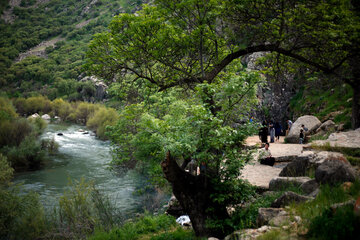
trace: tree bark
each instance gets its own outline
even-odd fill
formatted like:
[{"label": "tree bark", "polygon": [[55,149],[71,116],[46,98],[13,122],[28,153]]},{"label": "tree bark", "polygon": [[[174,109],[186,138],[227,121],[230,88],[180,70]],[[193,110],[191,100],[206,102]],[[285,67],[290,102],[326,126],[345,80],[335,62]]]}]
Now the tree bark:
[{"label": "tree bark", "polygon": [[355,129],[359,128],[360,126],[360,86],[359,84],[353,86],[353,94],[352,111],[352,128]]},{"label": "tree bark", "polygon": [[[223,232],[216,232],[207,226],[207,221],[216,218],[217,220],[229,218],[225,206],[216,206],[216,203],[211,202],[210,195],[216,192],[215,191],[209,178],[203,174],[196,176],[191,175],[179,167],[174,158],[167,152],[166,158],[161,164],[165,177],[170,183],[172,186],[173,193],[186,213],[188,214],[191,220],[194,231],[197,236],[206,237],[212,236],[221,238],[225,236]],[[209,213],[209,208],[215,210],[215,212]]]}]

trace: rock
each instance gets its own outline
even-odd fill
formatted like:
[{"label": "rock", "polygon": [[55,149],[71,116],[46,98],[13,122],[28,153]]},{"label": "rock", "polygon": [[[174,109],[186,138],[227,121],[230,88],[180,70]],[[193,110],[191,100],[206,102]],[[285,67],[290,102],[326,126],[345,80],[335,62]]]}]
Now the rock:
[{"label": "rock", "polygon": [[286,136],[285,140],[290,143],[299,143],[299,137],[301,126],[302,125],[309,129],[308,130],[305,134],[306,135],[313,133],[321,124],[320,120],[317,117],[309,115],[304,115],[306,116],[299,117],[293,124],[290,130],[288,135]]},{"label": "rock", "polygon": [[239,240],[237,239],[246,240],[252,240],[256,239],[263,234],[273,229],[277,229],[276,227],[266,226],[266,225],[256,229],[248,229],[238,230],[225,237],[224,240]]},{"label": "rock", "polygon": [[37,118],[41,116],[37,113],[34,113],[36,114],[32,114],[32,115],[28,117],[31,118]]},{"label": "rock", "polygon": [[355,205],[355,202],[357,202],[353,199],[351,199],[345,202],[340,203],[332,204],[330,207],[333,212],[336,212],[337,209],[342,207],[351,206],[352,209]]},{"label": "rock", "polygon": [[88,131],[84,131],[83,134],[89,134],[89,132]]},{"label": "rock", "polygon": [[289,215],[285,215],[283,216],[277,216],[273,218],[269,221],[269,223],[271,226],[275,226],[280,227],[280,226],[289,225],[290,221],[290,217]]},{"label": "rock", "polygon": [[287,192],[286,192],[273,202],[271,205],[272,208],[277,208],[284,207],[289,205],[293,202],[297,203],[304,202],[310,200],[314,199],[313,198],[297,194],[293,192],[289,191]]},{"label": "rock", "polygon": [[275,191],[282,190],[287,187],[292,186],[298,187],[302,184],[312,179],[308,178],[310,177],[276,177],[271,180],[269,184],[269,190],[271,191]]},{"label": "rock", "polygon": [[217,238],[213,237],[209,237],[208,240],[220,240]]},{"label": "rock", "polygon": [[337,160],[346,163],[348,163],[347,159],[345,158],[343,154],[336,152],[322,151],[317,153],[311,158],[309,158],[309,162],[311,166],[312,167],[316,168],[326,161],[331,160]]},{"label": "rock", "polygon": [[84,132],[84,130],[83,129],[79,129],[78,132]]},{"label": "rock", "polygon": [[344,124],[342,123],[337,126],[336,130],[340,132],[340,131],[344,131],[345,127],[344,129]]},{"label": "rock", "polygon": [[188,215],[184,215],[180,216],[180,217],[176,219],[176,222],[183,226],[189,226],[191,223],[190,219]]},{"label": "rock", "polygon": [[257,225],[260,226],[267,225],[272,218],[279,216],[284,216],[288,215],[286,211],[282,208],[259,208],[258,210]]},{"label": "rock", "polygon": [[328,120],[321,124],[321,126],[319,128],[322,130],[327,131],[333,129],[335,129],[335,124],[332,120]]},{"label": "rock", "polygon": [[334,111],[336,112],[332,112],[325,116],[324,119],[334,120],[334,118],[338,115],[342,114],[344,112],[342,111]]},{"label": "rock", "polygon": [[358,129],[345,132],[339,132],[330,134],[327,140],[318,140],[311,143],[315,145],[321,146],[326,145],[324,146],[330,145],[330,147],[338,147],[342,148],[359,149],[360,147],[360,128],[358,128]]},{"label": "rock", "polygon": [[63,136],[63,133],[57,133],[58,136]]},{"label": "rock", "polygon": [[312,192],[313,193],[308,194],[309,198],[310,197],[316,198],[316,197],[319,193],[320,191],[318,187],[317,189]]},{"label": "rock", "polygon": [[170,198],[170,199],[166,207],[167,208],[166,213],[177,218],[178,217],[182,215],[186,215],[186,213],[180,205],[180,204],[174,195]]},{"label": "rock", "polygon": [[315,179],[313,179],[311,180],[306,182],[300,185],[300,187],[305,194],[310,194],[316,190],[319,186]]},{"label": "rock", "polygon": [[333,160],[328,160],[323,163],[316,169],[315,174],[315,178],[318,183],[325,184],[329,184],[333,185],[337,183],[350,182],[354,182],[357,176],[355,171],[351,166],[350,164],[345,163],[341,161]]},{"label": "rock", "polygon": [[45,114],[40,117],[45,120],[49,120],[52,118],[47,114]]},{"label": "rock", "polygon": [[309,168],[309,157],[307,156],[297,156],[299,157],[295,159],[283,168],[284,169],[280,172],[279,176],[286,177],[292,177],[305,176],[307,171]]}]

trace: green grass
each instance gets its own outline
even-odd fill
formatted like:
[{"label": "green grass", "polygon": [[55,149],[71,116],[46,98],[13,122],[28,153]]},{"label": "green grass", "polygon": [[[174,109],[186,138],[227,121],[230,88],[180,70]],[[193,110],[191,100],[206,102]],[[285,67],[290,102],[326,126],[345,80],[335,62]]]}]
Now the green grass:
[{"label": "green grass", "polygon": [[326,143],[322,145],[312,144],[311,143],[311,148],[318,150],[328,151],[335,152],[339,152],[347,156],[354,157],[360,157],[360,149],[356,148],[348,148],[335,146],[331,146],[330,143]]},{"label": "green grass", "polygon": [[108,232],[101,230],[96,230],[94,234],[87,239],[94,240],[102,240],[125,239],[129,240],[136,239],[195,239],[192,231],[179,230],[180,227],[176,227],[175,218],[166,215],[152,216],[148,215],[138,219],[134,221],[125,223],[122,227],[115,228]]},{"label": "green grass", "polygon": [[331,89],[327,90],[322,90],[311,88],[301,88],[297,94],[291,99],[290,104],[290,108],[294,115],[299,116],[310,113],[318,117],[321,121],[326,120],[325,117],[332,112],[339,111],[343,112],[333,118],[335,123],[344,123],[344,128],[347,129],[351,128],[351,117],[352,101],[348,101],[353,97],[353,92],[350,86],[345,85],[341,85],[333,88],[333,92]]}]

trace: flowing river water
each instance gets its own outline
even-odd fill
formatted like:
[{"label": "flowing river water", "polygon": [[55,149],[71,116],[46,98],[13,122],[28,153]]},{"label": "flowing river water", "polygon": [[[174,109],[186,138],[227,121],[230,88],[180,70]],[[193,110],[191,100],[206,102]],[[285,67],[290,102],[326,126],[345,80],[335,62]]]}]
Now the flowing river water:
[{"label": "flowing river water", "polygon": [[[54,139],[59,145],[59,152],[50,158],[48,162],[43,169],[35,171],[21,173],[16,175],[14,181],[16,183],[22,183],[26,191],[35,191],[40,195],[40,199],[46,209],[52,209],[58,205],[59,199],[67,188],[69,188],[69,179],[74,180],[79,180],[83,178],[88,181],[94,181],[96,188],[106,195],[118,210],[127,215],[143,211],[145,201],[149,203],[157,199],[163,203],[166,197],[153,193],[145,197],[134,194],[134,192],[144,186],[145,181],[144,177],[133,171],[128,172],[120,175],[109,169],[109,164],[111,160],[110,145],[109,141],[102,141],[97,139],[90,131],[89,135],[79,131],[82,127],[77,125],[49,124],[42,138]],[[62,132],[62,137],[56,134]]]}]

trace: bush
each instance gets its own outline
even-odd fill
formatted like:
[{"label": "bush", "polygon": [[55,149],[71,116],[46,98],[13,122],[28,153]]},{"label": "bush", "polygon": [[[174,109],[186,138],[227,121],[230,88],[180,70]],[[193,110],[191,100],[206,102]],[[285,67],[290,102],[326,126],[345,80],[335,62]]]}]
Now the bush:
[{"label": "bush", "polygon": [[1,121],[0,124],[0,147],[5,146],[18,146],[23,141],[25,137],[31,134],[33,130],[33,128],[29,122],[25,119],[18,119],[14,121]]},{"label": "bush", "polygon": [[26,99],[24,108],[25,114],[30,115],[36,113],[49,113],[51,110],[51,101],[45,97],[41,96],[36,96],[38,97],[31,97]]},{"label": "bush", "polygon": [[52,101],[51,105],[53,113],[54,116],[58,116],[63,120],[67,120],[73,109],[70,103],[67,102],[60,98],[61,99],[56,99]]},{"label": "bush", "polygon": [[13,175],[13,170],[8,162],[6,157],[4,157],[0,152],[0,187],[8,185]]},{"label": "bush", "polygon": [[39,201],[38,195],[34,193],[24,194],[20,194],[20,190],[19,187],[9,189],[5,189],[1,187],[0,190],[0,239],[37,239],[44,233],[45,229],[45,223],[44,212],[42,207]]},{"label": "bush", "polygon": [[79,182],[73,183],[70,180],[69,190],[65,192],[59,201],[59,208],[55,212],[55,218],[53,224],[53,228],[49,234],[60,237],[62,239],[83,239],[94,231],[95,228],[108,230],[112,228],[114,224],[120,222],[120,216],[115,208],[113,207],[108,198],[106,198],[97,190],[95,188],[93,182],[87,183],[82,178]]},{"label": "bush", "polygon": [[106,135],[105,134],[106,130],[106,126],[114,126],[116,123],[118,119],[118,115],[115,109],[111,108],[106,108],[102,107],[96,111],[95,112],[89,119],[87,122],[87,127],[88,127],[96,132],[97,136],[101,139],[106,139]]},{"label": "bush", "polygon": [[357,239],[360,235],[360,216],[355,216],[354,211],[352,206],[345,206],[340,208],[339,208],[334,211],[329,208],[325,209],[321,214],[313,219],[310,224],[308,235],[311,239],[322,239],[326,240],[335,239]]},{"label": "bush", "polygon": [[6,98],[2,97],[0,97],[0,121],[5,120],[9,120],[13,119],[17,117],[17,114],[15,109],[11,102],[11,101]]},{"label": "bush", "polygon": [[35,136],[26,136],[19,146],[10,147],[6,147],[5,150],[8,159],[12,167],[16,170],[25,170],[32,169],[30,170],[38,169],[42,166],[45,158],[45,151],[42,149],[40,144],[36,140]]},{"label": "bush", "polygon": [[94,104],[83,102],[81,102],[77,104],[76,111],[76,120],[78,123],[85,124],[87,123],[87,121],[92,114],[98,109],[99,109],[99,106]]}]

